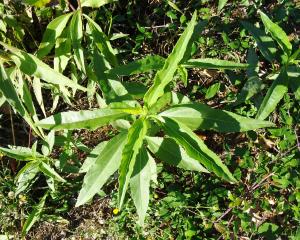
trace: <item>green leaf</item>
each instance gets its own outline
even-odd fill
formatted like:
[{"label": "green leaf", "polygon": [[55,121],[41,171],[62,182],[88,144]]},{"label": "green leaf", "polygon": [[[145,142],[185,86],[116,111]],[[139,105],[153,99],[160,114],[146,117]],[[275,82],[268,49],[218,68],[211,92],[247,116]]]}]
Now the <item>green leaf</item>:
[{"label": "green leaf", "polygon": [[44,156],[49,156],[51,154],[55,141],[55,131],[50,131],[47,136],[46,136],[44,140],[44,144],[42,145],[41,150]]},{"label": "green leaf", "polygon": [[83,73],[86,73],[85,65],[84,56],[83,50],[81,44],[83,36],[83,29],[81,11],[79,10],[77,10],[74,14],[71,20],[70,25],[70,35],[73,47],[74,53],[75,54],[74,57],[76,63],[80,69]]},{"label": "green leaf", "polygon": [[35,160],[38,158],[44,158],[42,154],[36,153],[34,154],[32,150],[32,149],[24,147],[16,146],[8,146],[11,148],[4,148],[0,147],[0,152],[1,152],[11,158],[22,161],[30,161]]},{"label": "green leaf", "polygon": [[208,58],[205,58],[201,59],[193,59],[189,60],[183,64],[181,65],[187,68],[195,68],[214,69],[227,69],[231,70],[238,69],[246,69],[248,66],[248,64],[232,62],[232,61],[223,60]]},{"label": "green leaf", "polygon": [[41,7],[39,8],[43,7],[48,4],[51,0],[24,0],[25,3],[36,6],[37,7]]},{"label": "green leaf", "polygon": [[109,141],[104,141],[100,143],[89,153],[89,154],[82,165],[79,172],[81,173],[88,172],[88,171],[95,162],[105,148],[108,142]]},{"label": "green leaf", "polygon": [[68,26],[63,32],[60,36],[56,41],[55,47],[54,66],[54,70],[59,72],[62,73],[65,69],[71,57],[71,45],[72,45],[70,37],[70,26]]},{"label": "green leaf", "polygon": [[147,72],[154,70],[158,70],[163,67],[165,62],[164,58],[161,57],[157,55],[153,55],[155,56],[148,56],[142,59],[140,59],[130,62],[129,63],[124,65],[120,65],[112,69],[105,71],[109,75],[128,76]]},{"label": "green leaf", "polygon": [[106,4],[115,2],[118,0],[80,0],[81,2],[81,6],[83,7],[87,7],[98,8]]},{"label": "green leaf", "polygon": [[252,130],[259,128],[270,127],[274,126],[274,124],[270,122],[244,117],[231,112],[215,109],[212,108],[204,104],[198,103],[191,103],[189,104],[182,104],[173,106],[167,110],[159,114],[161,116],[171,118],[183,124],[193,130],[200,129],[214,130],[220,132],[242,132]]},{"label": "green leaf", "polygon": [[114,50],[111,45],[108,38],[103,32],[100,26],[94,21],[89,17],[87,15],[83,14],[84,17],[88,20],[90,28],[91,28],[93,37],[93,40],[95,44],[100,51],[105,57],[105,58],[112,66],[116,66],[118,65],[118,61]]},{"label": "green leaf", "polygon": [[143,226],[146,213],[148,208],[150,190],[149,192],[151,177],[151,167],[150,158],[151,158],[150,154],[146,151],[145,147],[142,147],[137,155],[135,164],[133,172],[130,181],[130,185],[131,195],[139,217],[138,221],[139,225]]},{"label": "green leaf", "polygon": [[2,42],[0,42],[1,45],[7,49],[12,53],[11,58],[20,69],[22,72],[28,75],[37,77],[49,83],[56,84],[61,86],[65,86],[82,90],[82,91],[86,91],[87,90],[83,87],[74,82],[68,78],[57,72],[50,67],[34,56],[28,53],[22,51],[16,48],[10,46]]},{"label": "green leaf", "polygon": [[174,140],[170,138],[154,137],[147,137],[146,139],[147,141],[149,150],[159,159],[171,165],[176,166],[183,169],[208,173],[208,172],[199,162],[199,161],[188,156],[184,149],[177,144]]},{"label": "green leaf", "polygon": [[266,35],[265,31],[264,31],[249,23],[243,21],[242,24],[248,32],[250,32],[255,40],[258,47],[258,48],[262,54],[269,62],[273,62],[276,56],[277,49],[275,43],[273,39],[267,35]]},{"label": "green leaf", "polygon": [[220,83],[216,83],[212,85],[207,89],[205,96],[205,99],[210,99],[214,97],[216,95],[220,88],[221,84]]},{"label": "green leaf", "polygon": [[105,70],[107,70],[106,61],[104,55],[99,53],[97,49],[95,47],[93,57],[93,66],[95,74],[95,76],[105,99],[108,101],[112,99],[116,96],[110,84],[107,74],[105,74]]},{"label": "green leaf", "polygon": [[289,81],[287,73],[285,68],[283,68],[278,76],[273,82],[262,102],[257,114],[256,118],[263,120],[267,118],[275,109],[277,105],[286,93],[287,93],[288,89],[288,83]]},{"label": "green leaf", "polygon": [[56,130],[69,129],[83,129],[81,128],[87,129],[94,130],[99,127],[103,126],[108,123],[117,119],[122,118],[127,116],[128,114],[121,110],[117,109],[111,109],[105,108],[107,109],[87,110],[63,112],[62,112],[47,118],[40,121],[36,124],[39,126],[46,129]]},{"label": "green leaf", "polygon": [[69,19],[72,15],[74,13],[68,13],[70,14],[65,14],[58,17],[51,21],[48,25],[44,33],[42,41],[37,52],[37,58],[41,58],[47,55],[51,50],[54,46],[57,38],[61,35],[62,31],[64,30]]},{"label": "green leaf", "polygon": [[32,83],[33,90],[38,104],[40,107],[44,115],[45,116],[46,116],[46,112],[45,110],[43,98],[42,91],[42,86],[41,82],[39,78],[34,77]]},{"label": "green leaf", "polygon": [[188,25],[184,32],[180,37],[175,46],[172,52],[169,56],[165,62],[164,67],[156,74],[154,79],[154,83],[149,89],[145,95],[144,98],[145,105],[149,108],[156,103],[159,98],[164,94],[164,90],[167,85],[171,82],[176,71],[178,66],[184,57],[186,50],[192,36],[196,23],[197,14],[196,11],[193,15],[192,19]]},{"label": "green leaf", "polygon": [[66,182],[66,180],[65,180],[52,168],[47,164],[43,162],[41,162],[39,166],[40,171],[44,173],[47,176],[61,182]]},{"label": "green leaf", "polygon": [[34,224],[35,223],[39,220],[41,214],[45,204],[47,196],[48,196],[48,191],[40,200],[40,201],[36,206],[35,205],[33,210],[30,214],[23,226],[22,231],[22,236],[25,236]]},{"label": "green leaf", "polygon": [[141,118],[134,122],[128,132],[127,140],[122,153],[122,157],[121,164],[119,170],[119,210],[122,207],[125,196],[130,179],[133,172],[137,156],[142,146],[145,137],[147,132],[147,124],[145,119]]},{"label": "green leaf", "polygon": [[218,3],[218,12],[220,12],[224,7],[228,1],[229,0],[219,0]]},{"label": "green leaf", "polygon": [[0,90],[5,98],[12,107],[26,120],[28,119],[30,122],[30,117],[21,100],[18,95],[14,86],[11,80],[7,74],[2,64],[0,64],[0,68],[1,72],[0,77]]},{"label": "green leaf", "polygon": [[237,101],[233,104],[235,106],[243,102],[244,102],[252,97],[263,89],[263,85],[261,79],[260,79],[258,74],[259,68],[258,63],[259,65],[259,61],[258,57],[255,52],[254,49],[250,49],[248,53],[247,59],[248,59],[249,66],[247,70],[247,76],[248,78],[242,89],[237,97]]},{"label": "green leaf", "polygon": [[32,162],[29,162],[19,171],[17,177],[16,175],[17,180],[16,185],[17,183],[17,188],[15,192],[16,196],[17,195],[24,191],[30,185],[32,181],[35,177],[39,171],[38,164],[34,161],[30,161]]},{"label": "green leaf", "polygon": [[176,4],[171,1],[168,0],[167,3],[174,9],[182,14],[184,14],[178,7]]},{"label": "green leaf", "polygon": [[106,182],[111,175],[118,170],[121,161],[122,155],[122,151],[126,140],[127,134],[124,132],[116,136],[106,143],[104,147],[97,157],[92,167],[89,167],[83,181],[83,185],[81,189],[77,200],[76,207],[84,204],[92,198],[95,194],[99,192],[102,187]]},{"label": "green leaf", "polygon": [[174,139],[177,143],[183,147],[188,155],[193,158],[199,161],[207,170],[212,172],[227,181],[232,182],[237,182],[233,176],[228,169],[222,162],[220,158],[213,152],[209,149],[207,147],[201,139],[190,129],[184,125],[177,122],[176,121],[166,117],[158,117],[157,120],[159,121],[167,135]]},{"label": "green leaf", "polygon": [[186,68],[181,66],[179,66],[177,70],[185,87],[187,87],[188,79],[188,73]]},{"label": "green leaf", "polygon": [[287,56],[290,56],[291,54],[292,49],[292,45],[289,40],[287,35],[280,26],[279,26],[271,21],[269,17],[261,11],[259,11],[260,16],[265,27],[268,30],[272,36],[277,42]]}]

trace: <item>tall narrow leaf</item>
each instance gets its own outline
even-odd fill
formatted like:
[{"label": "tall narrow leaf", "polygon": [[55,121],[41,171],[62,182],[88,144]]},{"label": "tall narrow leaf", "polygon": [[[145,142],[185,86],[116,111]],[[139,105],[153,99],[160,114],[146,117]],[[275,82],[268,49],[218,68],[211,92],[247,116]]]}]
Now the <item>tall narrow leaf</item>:
[{"label": "tall narrow leaf", "polygon": [[93,39],[94,42],[97,47],[105,57],[108,62],[113,66],[117,66],[118,65],[118,61],[114,50],[111,45],[108,38],[107,37],[103,32],[100,26],[94,21],[89,17],[86,15],[82,15],[88,20],[89,24],[89,25],[92,31]]},{"label": "tall narrow leaf", "polygon": [[266,34],[263,30],[247,22],[245,22],[243,21],[242,23],[246,30],[251,33],[254,39],[257,44],[258,48],[264,57],[270,62],[274,61],[274,60],[276,56],[277,49],[275,43],[273,39],[267,35]]},{"label": "tall narrow leaf", "polygon": [[280,26],[279,26],[271,21],[269,17],[261,11],[259,11],[260,15],[261,18],[265,27],[283,50],[287,56],[290,56],[291,54],[292,48],[292,44],[291,44],[287,35]]},{"label": "tall narrow leaf", "polygon": [[48,196],[48,191],[40,200],[40,201],[36,206],[35,205],[33,210],[28,217],[22,228],[22,236],[25,236],[31,228],[39,219],[45,204],[47,196]]},{"label": "tall narrow leaf", "polygon": [[59,37],[66,26],[67,23],[69,19],[72,15],[74,13],[68,13],[70,14],[65,14],[58,17],[51,21],[48,25],[44,33],[42,41],[37,52],[38,59],[39,58],[41,58],[47,55],[51,50],[54,46],[57,38]]},{"label": "tall narrow leaf", "polygon": [[[14,86],[11,80],[7,74],[2,64],[0,64],[0,90],[8,103],[14,108],[16,112],[18,112],[31,127],[38,135],[42,137],[42,133],[36,128],[34,123],[29,113],[26,109],[23,103],[19,97],[15,87]],[[28,93],[27,91],[27,95],[28,97]]]},{"label": "tall narrow leaf", "polygon": [[154,83],[147,92],[144,97],[144,101],[147,107],[149,108],[156,103],[159,98],[164,94],[164,90],[167,85],[171,82],[176,71],[178,66],[183,58],[187,49],[186,49],[189,43],[193,33],[196,23],[197,14],[196,11],[193,15],[192,19],[183,33],[176,44],[172,52],[169,56],[165,62],[164,66],[156,75],[154,79]]},{"label": "tall narrow leaf", "polygon": [[260,107],[256,117],[262,120],[267,118],[271,112],[273,112],[280,101],[287,92],[288,90],[288,83],[289,81],[287,73],[285,68],[283,68],[278,76],[273,82],[266,95]]},{"label": "tall narrow leaf", "polygon": [[113,173],[117,171],[120,165],[122,156],[122,151],[126,140],[127,134],[125,133],[121,133],[106,143],[102,150],[96,158],[93,164],[88,169],[83,181],[83,185],[80,191],[77,201],[76,206],[80,206],[90,200],[95,194],[99,192],[102,187]]},{"label": "tall narrow leaf", "polygon": [[237,105],[249,99],[262,90],[263,86],[261,79],[260,79],[258,74],[259,68],[259,61],[258,57],[255,52],[254,49],[250,49],[248,53],[247,59],[249,64],[249,66],[247,70],[247,76],[248,78],[237,98],[237,101],[232,105]]},{"label": "tall narrow leaf", "polygon": [[81,71],[85,73],[86,72],[85,65],[84,55],[83,50],[81,44],[83,36],[83,29],[81,11],[79,10],[77,10],[74,14],[71,20],[70,27],[70,35],[72,42],[74,52],[75,56],[74,57],[77,65],[80,67]]},{"label": "tall narrow leaf", "polygon": [[121,210],[125,196],[130,179],[133,172],[137,156],[142,146],[145,137],[147,132],[147,125],[146,121],[142,118],[137,120],[136,120],[128,131],[127,141],[122,153],[122,157],[121,164],[119,170],[119,207]]},{"label": "tall narrow leaf", "polygon": [[148,208],[150,190],[149,192],[151,177],[151,165],[150,158],[151,158],[150,154],[146,151],[145,147],[141,147],[139,154],[137,155],[135,164],[133,172],[130,180],[130,184],[131,196],[133,200],[136,207],[139,218],[139,222],[138,220],[139,225],[143,226],[146,213]]}]

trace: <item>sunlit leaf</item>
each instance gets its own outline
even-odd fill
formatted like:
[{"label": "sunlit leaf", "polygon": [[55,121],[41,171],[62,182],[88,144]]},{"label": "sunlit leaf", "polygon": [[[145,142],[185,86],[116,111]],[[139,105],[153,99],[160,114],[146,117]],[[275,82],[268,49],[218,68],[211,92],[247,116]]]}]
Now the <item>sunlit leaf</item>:
[{"label": "sunlit leaf", "polygon": [[233,176],[225,165],[224,165],[219,157],[205,145],[203,141],[190,129],[184,125],[179,123],[172,119],[167,117],[162,117],[156,118],[160,123],[166,134],[172,138],[180,145],[184,148],[187,154],[194,159],[198,160],[206,169],[227,181],[232,182],[237,182]]},{"label": "sunlit leaf", "polygon": [[47,55],[55,45],[56,39],[60,36],[66,25],[69,19],[72,15],[74,13],[70,13],[68,14],[62,15],[56,18],[49,23],[44,33],[42,41],[37,52],[37,57],[41,58]]},{"label": "sunlit leaf", "polygon": [[147,124],[145,120],[141,118],[141,119],[136,120],[128,131],[127,139],[122,153],[122,157],[121,164],[119,170],[119,210],[122,207],[129,182],[135,166],[136,158],[139,153],[143,143],[145,137],[147,132]]},{"label": "sunlit leaf", "polygon": [[268,16],[261,11],[259,11],[261,18],[265,27],[283,50],[287,56],[290,56],[291,54],[292,48],[292,44],[291,44],[287,35],[280,26],[272,22]]},{"label": "sunlit leaf", "polygon": [[[76,206],[80,206],[90,200],[95,194],[99,192],[102,187],[113,173],[117,171],[121,162],[122,155],[122,151],[126,140],[127,135],[126,132],[121,133],[106,143],[102,150],[96,158],[93,164],[91,161],[92,165],[87,168],[87,172],[85,176],[83,181],[83,185],[80,191],[77,201]],[[98,154],[98,149],[97,151],[93,151]]]},{"label": "sunlit leaf", "polygon": [[155,75],[154,82],[147,92],[144,97],[144,101],[147,107],[149,108],[164,94],[164,90],[167,85],[171,82],[176,71],[178,66],[184,57],[186,50],[192,36],[196,23],[197,14],[196,11],[193,15],[192,19],[188,25],[184,32],[180,37],[175,46],[171,54],[170,54],[165,62],[164,67]]},{"label": "sunlit leaf", "polygon": [[183,169],[202,172],[208,172],[199,162],[199,161],[188,156],[184,149],[177,144],[174,140],[170,138],[154,137],[148,137],[146,138],[148,145],[148,147],[153,154],[159,159],[169,164]]},{"label": "sunlit leaf", "polygon": [[179,122],[182,123],[188,127],[193,130],[197,129],[201,129],[214,130],[220,132],[240,132],[252,130],[259,128],[270,127],[275,125],[270,122],[244,117],[234,113],[217,109],[214,109],[204,104],[198,103],[192,103],[186,104],[175,105],[163,112],[158,115],[174,119]]}]

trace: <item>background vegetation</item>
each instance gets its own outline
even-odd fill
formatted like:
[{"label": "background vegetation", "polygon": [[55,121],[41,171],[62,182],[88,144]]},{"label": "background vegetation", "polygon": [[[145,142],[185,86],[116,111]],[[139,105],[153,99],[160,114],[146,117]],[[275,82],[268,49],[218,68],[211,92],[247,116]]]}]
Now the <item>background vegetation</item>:
[{"label": "background vegetation", "polygon": [[[300,93],[299,46],[300,6],[297,0],[269,1],[265,0],[223,1],[196,0],[186,1],[147,0],[135,1],[81,1],[80,7],[76,1],[0,1],[0,55],[2,80],[6,74],[15,79],[12,86],[24,109],[23,115],[17,100],[10,102],[4,92],[9,88],[4,81],[0,82],[0,102],[1,110],[0,145],[1,149],[0,192],[0,239],[126,239],[300,239],[300,179],[299,107]],[[75,207],[85,176],[78,172],[84,161],[95,146],[116,136],[119,128],[116,124],[103,126],[91,130],[83,129],[62,130],[54,138],[54,133],[45,134],[38,121],[59,112],[86,110],[103,107],[111,96],[97,78],[95,54],[99,48],[111,66],[124,65],[150,55],[157,55],[167,58],[191,20],[195,11],[203,26],[188,48],[193,59],[214,58],[237,63],[248,63],[247,70],[242,67],[186,68],[177,70],[170,88],[195,102],[205,103],[212,108],[226,110],[248,118],[256,118],[274,123],[269,125],[264,122],[265,128],[234,133],[230,131],[216,132],[212,126],[194,131],[198,137],[221,158],[238,183],[231,184],[213,174],[185,170],[168,164],[157,158],[157,183],[151,182],[149,206],[143,228],[138,223],[136,204],[132,198],[125,198],[123,208],[119,209],[118,174],[114,173],[96,196],[85,205]],[[149,63],[150,71],[142,70],[136,74],[120,74],[124,69],[117,72],[124,86],[136,86],[127,91],[136,99],[150,87],[157,71],[161,68],[160,57]],[[6,150],[9,144],[33,149],[29,155],[43,161],[47,166],[39,166],[39,171],[34,174],[23,169],[29,162],[17,161]],[[57,72],[66,76],[68,80],[53,72],[37,74],[40,58]],[[61,16],[67,16],[67,24],[61,28],[57,23],[50,32],[48,23]],[[78,28],[77,14],[84,13],[82,29]],[[93,22],[97,23],[104,35],[98,36]],[[264,12],[274,24],[268,30],[268,19],[263,17]],[[23,177],[31,180],[22,182],[21,169],[29,174]],[[60,86],[58,81],[64,80],[68,89]],[[81,91],[78,86],[88,88],[87,92]],[[27,65],[33,59],[37,66]],[[58,30],[63,33],[58,37],[54,37]],[[21,70],[10,70],[16,65]],[[175,158],[171,150],[167,155]],[[280,29],[286,33],[287,41]]]}]

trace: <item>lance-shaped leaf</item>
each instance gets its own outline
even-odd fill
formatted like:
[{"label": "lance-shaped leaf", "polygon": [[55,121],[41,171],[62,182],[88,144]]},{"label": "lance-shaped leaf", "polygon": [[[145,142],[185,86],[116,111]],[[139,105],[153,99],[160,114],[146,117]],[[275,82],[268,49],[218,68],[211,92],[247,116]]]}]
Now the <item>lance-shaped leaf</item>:
[{"label": "lance-shaped leaf", "polygon": [[0,152],[11,158],[22,161],[30,161],[35,160],[38,158],[44,158],[43,155],[42,155],[38,153],[34,153],[32,149],[24,147],[16,146],[8,146],[11,148],[4,148],[0,147]]},{"label": "lance-shaped leaf", "polygon": [[83,7],[87,7],[98,8],[104,5],[110,3],[118,1],[116,0],[80,0],[81,2],[81,6]]},{"label": "lance-shaped leaf", "polygon": [[200,129],[214,130],[220,132],[240,132],[252,130],[259,128],[270,127],[275,125],[270,122],[244,117],[231,112],[215,109],[212,108],[204,104],[198,103],[192,103],[188,104],[184,104],[176,105],[158,115],[171,118],[183,124],[193,130]]},{"label": "lance-shaped leaf", "polygon": [[154,137],[148,137],[146,138],[148,145],[148,147],[153,154],[159,159],[171,165],[176,166],[183,169],[208,173],[208,171],[200,164],[198,160],[192,158],[188,155],[187,154],[184,149],[177,144],[176,141],[170,138]]},{"label": "lance-shaped leaf", "polygon": [[78,89],[85,91],[86,89],[71,80],[53,69],[33,55],[20,50],[16,48],[10,46],[2,42],[0,42],[1,45],[7,49],[12,53],[11,58],[20,69],[22,72],[28,75],[37,77],[49,83],[56,84],[61,86],[65,86]]},{"label": "lance-shaped leaf", "polygon": [[241,91],[237,97],[237,101],[233,104],[235,106],[249,99],[263,89],[263,85],[261,79],[260,79],[258,74],[259,70],[259,61],[258,57],[255,52],[254,49],[249,49],[249,50],[247,58],[249,65],[249,66],[246,73],[248,78]]},{"label": "lance-shaped leaf", "polygon": [[54,65],[54,70],[59,72],[62,73],[65,69],[71,57],[72,52],[71,51],[71,45],[72,45],[70,37],[70,26],[68,26],[63,32],[60,37],[56,40],[55,47]]},{"label": "lance-shaped leaf", "polygon": [[196,11],[193,15],[192,19],[183,33],[180,37],[175,46],[172,52],[169,56],[165,62],[164,66],[161,70],[157,72],[154,79],[154,83],[147,92],[144,97],[144,101],[147,107],[149,108],[156,103],[159,98],[164,94],[164,90],[167,85],[171,82],[176,71],[178,66],[184,57],[186,51],[194,30],[196,23],[197,13],[196,15]]},{"label": "lance-shaped leaf", "polygon": [[83,36],[83,29],[81,11],[79,10],[77,10],[74,14],[71,20],[70,27],[70,35],[73,47],[74,53],[75,54],[74,57],[76,63],[80,68],[81,71],[85,73],[86,72],[85,65],[83,49],[82,48],[81,43]]},{"label": "lance-shaped leaf", "polygon": [[97,47],[105,57],[108,62],[113,66],[117,66],[118,65],[118,61],[116,57],[115,52],[110,43],[108,38],[107,37],[103,32],[100,26],[94,21],[91,18],[84,14],[83,16],[88,20],[90,28],[91,28],[94,42]]},{"label": "lance-shaped leaf", "polygon": [[243,21],[242,23],[245,28],[248,32],[250,32],[254,39],[257,44],[258,48],[264,57],[270,62],[274,61],[274,58],[275,60],[277,50],[276,45],[273,39],[267,35],[266,35],[265,31],[264,31],[249,23]]},{"label": "lance-shaped leaf", "polygon": [[97,48],[94,49],[93,58],[93,66],[96,79],[99,84],[101,90],[105,99],[109,101],[111,99],[115,98],[116,95],[115,94],[109,82],[108,76],[105,74],[105,70],[107,70],[107,66],[105,58],[103,54],[99,53]]},{"label": "lance-shaped leaf", "polygon": [[146,151],[145,147],[142,147],[137,155],[135,164],[133,172],[130,181],[130,185],[131,195],[139,217],[138,221],[139,225],[143,226],[145,217],[148,207],[149,201],[151,174],[151,165],[150,158],[152,158],[148,152]]},{"label": "lance-shaped leaf", "polygon": [[7,74],[2,64],[0,64],[0,71],[1,69],[0,76],[0,90],[5,98],[8,102],[21,116],[25,118],[25,120],[30,119],[29,115],[17,93],[15,88],[11,80]]},{"label": "lance-shaped leaf", "polygon": [[259,11],[260,15],[260,16],[265,27],[283,50],[287,56],[290,56],[291,54],[292,48],[292,44],[291,44],[287,35],[280,26],[279,26],[271,21],[269,17],[261,11]]},{"label": "lance-shaped leaf", "polygon": [[121,160],[122,156],[122,152],[126,139],[127,134],[124,132],[116,136],[106,143],[104,147],[95,160],[91,167],[89,167],[83,181],[83,185],[80,191],[77,201],[76,205],[77,207],[84,204],[92,198],[95,194],[99,192],[102,187],[113,173],[117,171],[120,165]]},{"label": "lance-shaped leaf", "polygon": [[40,171],[42,172],[47,176],[61,182],[66,182],[66,180],[65,180],[52,168],[47,164],[45,162],[41,162],[39,166]]},{"label": "lance-shaped leaf", "polygon": [[220,12],[224,7],[228,1],[229,0],[219,0],[218,3],[218,12]]},{"label": "lance-shaped leaf", "polygon": [[64,30],[69,19],[72,15],[74,13],[68,13],[70,14],[65,14],[58,17],[51,21],[48,25],[44,33],[42,41],[37,52],[38,59],[39,58],[41,58],[47,55],[51,50],[54,46],[57,38],[61,35],[62,31]]},{"label": "lance-shaped leaf", "polygon": [[70,129],[88,129],[93,130],[106,124],[110,122],[127,116],[128,114],[121,110],[117,109],[113,109],[103,108],[105,109],[90,110],[72,111],[59,113],[57,114],[42,120],[37,123],[37,125],[43,128],[48,129],[55,130]]},{"label": "lance-shaped leaf", "polygon": [[233,176],[228,169],[222,162],[220,158],[206,146],[204,142],[189,128],[183,124],[181,124],[170,118],[164,117],[157,117],[156,119],[160,122],[166,134],[172,138],[180,145],[184,148],[187,154],[191,157],[199,161],[206,169],[227,181],[232,182],[237,182]]},{"label": "lance-shaped leaf", "polygon": [[19,171],[17,177],[16,175],[17,182],[16,180],[17,188],[15,194],[17,195],[24,191],[30,185],[37,174],[40,171],[38,167],[38,163],[34,161],[30,161],[32,162],[29,162]]},{"label": "lance-shaped leaf", "polygon": [[196,68],[215,69],[231,69],[229,70],[238,69],[246,69],[248,66],[248,64],[232,62],[232,61],[223,60],[208,58],[205,58],[201,59],[193,59],[189,60],[183,64],[181,65],[187,68]]},{"label": "lance-shaped leaf", "polygon": [[105,71],[109,75],[130,76],[131,75],[143,73],[151,71],[156,71],[160,69],[164,66],[165,60],[165,59],[157,55],[153,55],[155,56],[148,56],[142,59],[140,59],[130,62],[129,63],[124,65],[120,65],[112,69]]},{"label": "lance-shaped leaf", "polygon": [[141,118],[136,120],[128,131],[127,141],[122,153],[122,157],[121,164],[119,170],[119,207],[121,210],[125,196],[130,179],[133,172],[137,156],[142,146],[145,137],[147,132],[147,123],[145,119]]},{"label": "lance-shaped leaf", "polygon": [[42,92],[42,86],[41,82],[39,78],[34,77],[32,83],[33,90],[37,101],[45,117],[46,117],[46,113],[44,105],[43,97]]},{"label": "lance-shaped leaf", "polygon": [[36,222],[39,220],[41,214],[45,204],[47,196],[48,196],[48,191],[40,200],[40,201],[36,206],[35,205],[33,210],[30,214],[26,220],[22,228],[22,236],[24,237],[28,232],[34,224]]},{"label": "lance-shaped leaf", "polygon": [[271,112],[273,112],[280,101],[287,92],[288,90],[288,83],[289,81],[287,73],[285,68],[282,68],[280,73],[276,79],[273,82],[262,102],[256,117],[257,118],[262,120],[267,118]]}]

